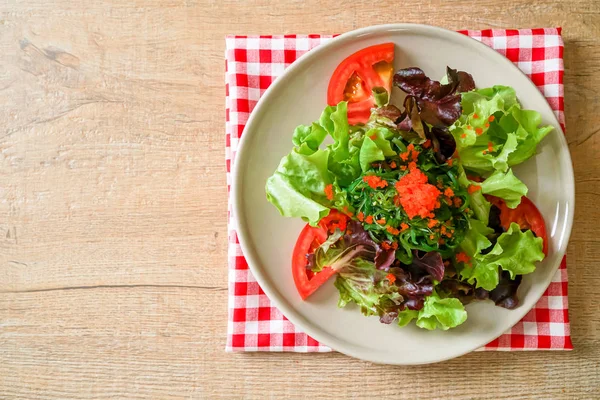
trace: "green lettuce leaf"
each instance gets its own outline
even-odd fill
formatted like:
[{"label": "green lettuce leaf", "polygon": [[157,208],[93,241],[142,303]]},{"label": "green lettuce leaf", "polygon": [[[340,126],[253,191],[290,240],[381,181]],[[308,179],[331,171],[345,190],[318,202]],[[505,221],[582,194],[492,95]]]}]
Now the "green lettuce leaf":
[{"label": "green lettuce leaf", "polygon": [[412,310],[406,309],[398,313],[398,324],[400,327],[404,327],[414,319],[418,318],[419,311],[415,310]]},{"label": "green lettuce leaf", "polygon": [[341,102],[336,106],[328,106],[320,118],[320,123],[334,140],[333,144],[329,146],[330,154],[328,165],[329,170],[332,172],[340,185],[345,186],[349,184],[360,175],[361,171],[359,160],[359,148],[350,144],[349,126],[347,116],[347,102]]},{"label": "green lettuce leaf", "polygon": [[[535,154],[537,146],[541,141],[554,128],[550,126],[537,127],[541,124],[541,116],[537,111],[525,110],[515,108],[511,113],[503,117],[500,121],[500,126],[509,127],[510,131],[514,129],[515,133],[519,140],[519,144],[516,150],[509,155],[508,162],[508,166],[516,165],[525,161]],[[516,122],[516,129],[512,123],[511,116]]]},{"label": "green lettuce leaf", "polygon": [[387,128],[379,127],[377,128],[372,128],[365,133],[362,145],[359,154],[360,166],[363,172],[365,172],[370,169],[373,162],[385,160],[385,157],[390,157],[398,154],[392,149],[390,141],[385,138],[390,137],[393,135]]},{"label": "green lettuce leaf", "polygon": [[[463,113],[450,129],[457,143],[457,147],[461,161],[466,169],[484,176],[496,170],[505,172],[509,167],[521,163],[535,154],[537,146],[544,137],[552,130],[551,126],[541,126],[541,116],[537,111],[523,110],[517,100],[514,89],[504,86],[493,86],[495,87],[480,89],[462,94],[461,102]],[[487,152],[490,142],[493,148],[493,152]]]},{"label": "green lettuce leaf", "polygon": [[329,151],[328,168],[338,182],[342,185],[346,185],[360,175],[359,154],[360,148],[350,141],[350,128],[347,117],[347,102],[341,102],[336,106],[327,106],[322,113],[318,122],[313,122],[311,126],[300,125],[295,129],[292,140],[297,154],[310,155],[318,151],[328,134],[335,142],[327,147]]},{"label": "green lettuce leaf", "polygon": [[[529,274],[535,270],[536,262],[543,260],[544,254],[542,250],[543,246],[543,239],[535,237],[530,229],[522,233],[518,224],[512,223],[507,231],[499,236],[496,243],[490,252],[486,254],[481,254],[481,250],[471,256],[471,261],[469,265],[463,265],[459,272],[462,279],[466,280],[470,283],[487,290],[492,290],[499,284],[499,267],[508,272],[513,280],[516,275]],[[464,248],[461,243],[461,248],[472,249],[473,246],[467,243]]]},{"label": "green lettuce leaf", "polygon": [[304,145],[313,152],[317,151],[324,140],[328,133],[320,124],[315,122],[310,126],[300,125],[295,129],[292,140],[293,144],[298,147],[302,147]]},{"label": "green lettuce leaf", "polygon": [[434,291],[431,295],[426,298],[424,306],[421,310],[417,311],[407,309],[399,313],[398,318],[398,322],[399,326],[405,326],[412,320],[416,318],[416,326],[429,330],[439,329],[446,330],[453,328],[465,322],[467,318],[467,313],[459,299],[455,298],[442,298]]},{"label": "green lettuce leaf", "polygon": [[310,155],[300,154],[294,149],[290,154],[283,158],[274,174],[267,180],[266,187],[267,198],[279,211],[285,217],[299,217],[314,225],[323,217],[329,214],[329,202],[325,195],[325,187],[332,182],[332,177],[328,169],[329,150],[319,150]]},{"label": "green lettuce leaf", "polygon": [[535,237],[531,230],[522,232],[518,224],[512,222],[509,229],[498,238],[497,242],[492,251],[484,256],[484,260],[489,264],[498,265],[504,270],[509,272],[512,280],[517,275],[523,275],[531,273],[535,270],[535,263],[544,259],[543,246],[543,239]]},{"label": "green lettuce leaf", "polygon": [[521,197],[526,195],[528,191],[527,186],[514,175],[511,169],[510,169],[505,173],[501,171],[496,171],[490,176],[480,183],[482,193],[492,195],[504,199],[509,208],[515,208],[521,203]]},{"label": "green lettuce leaf", "polygon": [[389,94],[387,90],[385,88],[381,87],[375,87],[372,89],[372,93],[377,107],[381,107],[389,103]]},{"label": "green lettuce leaf", "polygon": [[487,225],[489,221],[489,213],[491,208],[491,204],[483,195],[488,194],[504,199],[508,207],[513,208],[517,207],[521,201],[521,197],[526,195],[529,192],[527,186],[515,176],[510,168],[505,172],[498,170],[493,173],[481,182],[476,182],[468,179],[463,168],[459,165],[459,170],[458,180],[459,184],[465,188],[467,188],[471,185],[481,186],[481,190],[475,191],[469,194],[470,205],[477,219],[483,222]]},{"label": "green lettuce leaf", "polygon": [[[491,203],[484,197],[482,192],[483,191],[479,190],[469,194],[469,203],[475,215],[478,220],[483,222],[487,225],[489,221],[489,215],[491,207]],[[478,183],[471,181],[467,178],[466,174],[463,168],[459,164],[458,171],[459,171],[458,180],[459,184],[465,188],[467,188],[473,184],[478,184]]]},{"label": "green lettuce leaf", "polygon": [[470,203],[473,210],[477,218],[481,221],[487,224],[489,220],[489,215],[491,208],[491,203],[486,199],[481,191],[477,191],[469,195]]},{"label": "green lettuce leaf", "polygon": [[466,234],[464,239],[459,246],[462,251],[466,253],[469,257],[473,257],[478,254],[483,250],[491,246],[491,243],[487,236],[495,232],[493,229],[488,227],[486,223],[476,219],[469,219],[469,229]]},{"label": "green lettuce leaf", "polygon": [[371,168],[371,163],[378,161],[382,161],[386,159],[383,152],[372,139],[367,136],[365,136],[360,152],[359,156],[360,166],[363,172],[364,172]]},{"label": "green lettuce leaf", "polygon": [[369,137],[377,146],[383,153],[387,157],[391,157],[397,154],[392,148],[392,144],[389,139],[394,137],[394,133],[390,129],[383,127],[370,128],[365,134],[365,137]]},{"label": "green lettuce leaf", "polygon": [[[301,125],[296,128],[292,140],[295,146],[291,152],[282,159],[275,173],[267,180],[266,191],[268,201],[274,204],[283,216],[292,217],[299,217],[314,225],[324,216],[329,213],[329,208],[334,206],[338,208],[349,205],[345,193],[340,190],[340,186],[346,186],[360,175],[359,153],[360,147],[350,141],[346,102],[341,102],[336,106],[327,106],[318,120],[309,126]],[[325,197],[325,187],[329,184],[333,184],[335,198],[332,203]],[[382,134],[374,132],[377,136],[377,141],[388,154],[389,143]],[[335,141],[325,149],[320,148],[328,134]],[[387,149],[383,143],[388,143]]]},{"label": "green lettuce leaf", "polygon": [[482,288],[490,291],[497,287],[499,282],[499,276],[498,265],[490,264],[484,261],[474,257],[469,265],[465,265],[460,271],[460,275],[461,279],[465,280],[471,284],[476,284],[476,288]]},{"label": "green lettuce leaf", "polygon": [[[511,155],[517,148],[518,144],[516,135],[512,133],[508,133],[503,144],[496,143],[486,134],[479,137],[473,146],[467,147],[459,152],[464,167],[479,174],[485,174],[495,170],[506,171],[509,165],[509,159]],[[488,142],[492,142],[498,154],[494,156],[488,152]]]}]

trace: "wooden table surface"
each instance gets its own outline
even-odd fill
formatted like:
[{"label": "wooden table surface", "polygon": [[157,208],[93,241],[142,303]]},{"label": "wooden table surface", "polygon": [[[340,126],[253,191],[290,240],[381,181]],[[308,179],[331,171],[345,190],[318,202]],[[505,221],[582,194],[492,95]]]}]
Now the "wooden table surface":
[{"label": "wooden table surface", "polygon": [[[600,399],[600,245],[599,224],[600,110],[600,4],[597,0],[399,1],[373,6],[370,1],[208,1],[188,0],[120,1],[48,0],[24,1],[0,0],[0,399],[134,398],[374,398],[381,397],[483,399],[511,399]],[[570,299],[574,352],[476,353],[434,366],[392,367],[375,365],[338,354],[225,354],[227,312],[226,201],[224,150],[224,38],[225,34],[338,33],[364,26],[392,22],[415,22],[439,25],[451,29],[501,27],[564,27],[567,136],[576,172],[577,208],[569,253]]]}]

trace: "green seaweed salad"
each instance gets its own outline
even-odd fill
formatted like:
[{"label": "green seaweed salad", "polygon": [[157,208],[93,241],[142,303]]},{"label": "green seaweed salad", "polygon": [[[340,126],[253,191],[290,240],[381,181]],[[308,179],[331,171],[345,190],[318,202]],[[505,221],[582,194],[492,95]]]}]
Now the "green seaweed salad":
[{"label": "green seaweed salad", "polygon": [[401,108],[389,103],[389,93],[381,88],[372,89],[376,104],[365,123],[350,125],[348,121],[348,103],[344,101],[325,108],[318,121],[297,127],[292,137],[293,147],[266,183],[267,198],[283,216],[301,218],[308,223],[296,243],[292,265],[294,279],[300,295],[305,299],[334,274],[340,308],[354,302],[365,316],[377,315],[383,323],[397,322],[402,327],[415,319],[417,326],[429,330],[454,328],[468,319],[464,305],[475,300],[491,299],[496,305],[511,309],[518,305],[517,289],[523,275],[532,273],[548,251],[544,220],[536,207],[526,198],[528,187],[513,174],[511,167],[533,157],[539,143],[553,128],[542,125],[539,112],[521,109],[514,88],[502,86],[477,89],[470,74],[448,68],[443,83],[430,80],[420,68],[408,68],[395,72],[393,85],[407,94]]}]

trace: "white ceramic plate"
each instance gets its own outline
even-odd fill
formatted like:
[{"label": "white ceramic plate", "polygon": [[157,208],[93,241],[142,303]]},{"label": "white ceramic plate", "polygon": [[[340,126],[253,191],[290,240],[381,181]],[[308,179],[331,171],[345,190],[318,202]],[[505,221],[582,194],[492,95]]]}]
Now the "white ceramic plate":
[{"label": "white ceramic plate", "polygon": [[[247,123],[238,151],[234,168],[233,189],[234,207],[242,250],[256,279],[272,301],[292,322],[318,341],[336,350],[355,357],[379,363],[398,364],[416,364],[436,362],[459,356],[485,345],[514,325],[532,308],[548,286],[565,252],[571,229],[574,203],[573,174],[569,151],[558,122],[543,96],[527,77],[508,60],[490,48],[461,34],[435,27],[410,24],[396,24],[370,27],[347,33],[309,52],[294,63],[271,86],[258,103]],[[472,73],[478,88],[500,84],[514,87],[524,108],[536,110],[541,113],[544,123],[556,128],[544,139],[537,156],[513,169],[516,175],[529,186],[529,194],[544,216],[550,238],[549,255],[537,268],[535,272],[525,277],[519,289],[520,307],[511,311],[496,306],[490,301],[473,303],[467,306],[468,318],[464,324],[448,331],[428,331],[412,326],[401,328],[394,324],[382,325],[376,317],[365,318],[356,307],[336,308],[338,294],[331,280],[305,302],[301,300],[295,289],[290,266],[293,246],[304,223],[299,219],[284,218],[265,198],[265,182],[292,147],[291,139],[295,126],[317,120],[326,103],[326,92],[329,78],[337,65],[346,57],[362,48],[385,42],[395,42],[395,69],[418,66],[431,77],[443,77],[446,65]]]}]

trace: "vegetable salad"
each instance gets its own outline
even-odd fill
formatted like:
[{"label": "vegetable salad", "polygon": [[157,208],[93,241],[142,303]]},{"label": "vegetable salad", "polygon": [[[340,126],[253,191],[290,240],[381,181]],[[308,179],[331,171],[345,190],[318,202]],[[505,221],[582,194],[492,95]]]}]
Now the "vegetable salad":
[{"label": "vegetable salad", "polygon": [[[520,107],[514,88],[499,86],[478,89],[469,73],[448,68],[441,82],[430,79],[421,69],[412,67],[382,77],[407,95],[400,107],[389,103],[391,85],[369,87],[359,74],[353,74],[344,85],[333,85],[343,93],[329,98],[344,99],[326,107],[317,121],[296,127],[292,137],[293,147],[266,183],[267,198],[283,216],[301,218],[308,223],[297,242],[292,263],[294,280],[301,296],[305,299],[334,275],[341,308],[354,303],[365,316],[377,315],[383,323],[403,326],[413,321],[421,328],[446,330],[462,324],[468,317],[464,306],[472,301],[490,299],[497,305],[511,309],[518,305],[517,289],[523,275],[533,272],[548,250],[544,220],[536,207],[526,198],[528,187],[513,174],[512,167],[534,156],[537,146],[553,128],[541,125],[540,113]],[[352,114],[367,88],[370,103],[368,115]],[[379,63],[375,71],[390,71]],[[383,62],[391,63],[387,55]]]}]

